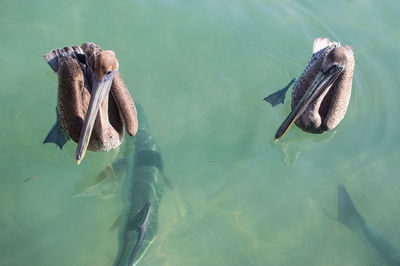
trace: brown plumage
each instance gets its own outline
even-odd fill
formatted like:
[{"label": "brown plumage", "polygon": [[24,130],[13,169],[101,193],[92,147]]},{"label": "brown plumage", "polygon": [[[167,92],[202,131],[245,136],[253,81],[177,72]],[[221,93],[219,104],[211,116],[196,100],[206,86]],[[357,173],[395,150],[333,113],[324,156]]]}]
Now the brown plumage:
[{"label": "brown plumage", "polygon": [[85,43],[80,46],[68,47],[56,49],[45,55],[45,59],[58,75],[58,87],[57,106],[58,116],[62,127],[70,138],[79,144],[77,151],[77,164],[83,158],[86,148],[93,151],[107,151],[119,147],[124,137],[124,127],[130,136],[136,135],[138,127],[136,108],[130,95],[118,71],[118,62],[113,51],[104,51],[98,46],[93,43]]},{"label": "brown plumage", "polygon": [[347,110],[351,94],[352,81],[355,63],[354,58],[353,51],[350,46],[341,46],[336,42],[331,42],[326,38],[316,38],[314,42],[313,56],[309,64],[294,86],[292,93],[292,111],[282,124],[275,135],[275,139],[282,137],[293,122],[304,131],[312,133],[322,133],[328,130],[335,128],[343,118]]}]

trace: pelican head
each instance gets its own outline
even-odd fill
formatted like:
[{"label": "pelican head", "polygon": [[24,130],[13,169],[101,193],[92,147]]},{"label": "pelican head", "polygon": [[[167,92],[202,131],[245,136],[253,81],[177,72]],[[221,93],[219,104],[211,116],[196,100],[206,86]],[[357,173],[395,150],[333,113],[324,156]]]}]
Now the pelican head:
[{"label": "pelican head", "polygon": [[119,65],[114,52],[110,50],[106,50],[104,51],[100,51],[94,58],[94,75],[92,88],[90,100],[89,105],[83,125],[81,132],[76,154],[76,160],[78,165],[85,155],[90,138],[97,115],[103,102],[108,97],[106,97],[109,93],[115,75],[118,70]]},{"label": "pelican head", "polygon": [[[309,65],[298,80],[293,89],[292,96],[292,111],[284,121],[276,132],[275,139],[276,140],[283,136],[294,121],[299,128],[311,133],[322,133],[328,130],[334,129],[343,118],[347,110],[351,94],[352,80],[354,69],[354,58],[351,46],[342,46],[338,43],[320,38],[328,44],[319,51],[314,51],[314,55]],[[314,43],[314,50],[317,42],[318,38]]]},{"label": "pelican head", "polygon": [[95,73],[98,80],[102,80],[107,73],[115,72],[118,71],[119,65],[118,60],[117,60],[114,52],[110,50],[104,50],[106,51],[102,51],[96,56],[95,57]]}]

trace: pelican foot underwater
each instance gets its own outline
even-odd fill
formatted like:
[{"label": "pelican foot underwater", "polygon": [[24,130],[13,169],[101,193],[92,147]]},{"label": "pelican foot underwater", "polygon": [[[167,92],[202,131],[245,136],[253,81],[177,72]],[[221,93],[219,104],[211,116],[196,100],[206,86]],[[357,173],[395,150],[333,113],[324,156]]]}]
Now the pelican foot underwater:
[{"label": "pelican foot underwater", "polygon": [[355,207],[353,202],[349,194],[343,185],[339,185],[337,189],[338,191],[338,220],[344,225],[355,232],[361,237],[367,241],[377,252],[381,258],[385,261],[387,265],[400,265],[400,252],[394,248],[392,244],[387,240],[378,235],[374,230],[369,227],[363,217],[359,213]]},{"label": "pelican foot underwater", "polygon": [[[312,133],[322,133],[326,131],[334,129],[345,116],[350,100],[353,75],[355,64],[353,52],[351,46],[342,46],[337,42],[332,42],[327,38],[315,38],[313,48],[313,54],[309,63],[295,84],[292,93],[291,112],[278,129],[274,138],[276,140],[282,137],[294,122],[298,127],[307,132]],[[273,106],[283,102],[285,94],[292,82],[284,88],[263,99],[268,102]]]},{"label": "pelican foot underwater", "polygon": [[69,138],[78,143],[76,154],[76,159],[78,166],[83,158],[87,149],[94,151],[108,151],[119,146],[123,142],[125,128],[129,135],[134,136],[138,129],[137,113],[134,103],[118,71],[119,65],[114,52],[110,50],[103,50],[97,45],[88,41],[80,46],[66,47],[53,50],[43,57],[58,76],[58,90],[56,111],[57,115],[57,121],[45,139],[43,143],[55,143],[61,149]]}]

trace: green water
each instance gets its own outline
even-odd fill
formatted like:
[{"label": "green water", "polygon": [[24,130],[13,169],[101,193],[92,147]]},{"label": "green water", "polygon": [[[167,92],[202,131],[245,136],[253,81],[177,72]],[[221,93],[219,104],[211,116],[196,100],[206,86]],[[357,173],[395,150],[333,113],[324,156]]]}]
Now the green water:
[{"label": "green water", "polygon": [[[144,106],[154,135],[162,150],[166,173],[175,188],[165,189],[160,207],[158,237],[143,259],[142,265],[382,265],[379,256],[352,231],[323,214],[323,209],[336,217],[337,184],[345,184],[356,206],[368,223],[400,249],[400,198],[399,161],[400,157],[399,84],[400,2],[396,0],[380,2],[369,0],[325,1],[219,0],[189,1],[167,0],[109,1],[34,1],[2,0],[0,12],[0,82],[0,148],[0,265],[112,265],[118,249],[117,230],[109,230],[122,209],[121,181],[107,181],[86,195],[83,190],[94,184],[93,180],[118,153],[89,153],[78,168],[74,163],[76,143],[69,142],[61,152],[53,145],[41,143],[55,121],[57,78],[41,56],[52,49],[92,41],[104,48],[114,50],[119,60],[120,71],[135,101]],[[276,144],[272,136],[290,110],[290,93],[284,105],[273,108],[261,99],[281,87],[302,72],[311,55],[313,37],[322,36],[353,46],[356,60],[352,97],[346,117],[333,133],[318,135],[307,134],[294,127]]]}]

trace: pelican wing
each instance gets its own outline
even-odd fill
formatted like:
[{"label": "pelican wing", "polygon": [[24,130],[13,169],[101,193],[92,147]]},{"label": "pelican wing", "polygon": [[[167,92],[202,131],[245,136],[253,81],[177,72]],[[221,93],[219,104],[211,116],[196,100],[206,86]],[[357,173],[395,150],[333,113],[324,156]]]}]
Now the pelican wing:
[{"label": "pelican wing", "polygon": [[314,39],[313,48],[313,54],[314,54],[330,45],[331,41],[327,38],[318,37]]},{"label": "pelican wing", "polygon": [[51,51],[43,56],[45,60],[50,66],[53,70],[54,72],[58,73],[58,60],[60,57],[67,56],[74,53],[83,55],[84,53],[80,46],[73,46],[71,47],[67,47],[55,49]]},{"label": "pelican wing", "polygon": [[313,46],[313,54],[310,60],[310,61],[304,70],[302,74],[303,75],[318,59],[326,50],[327,49],[332,46],[337,47],[341,46],[339,42],[331,42],[328,38],[324,38],[318,37],[319,38],[315,38]]}]

